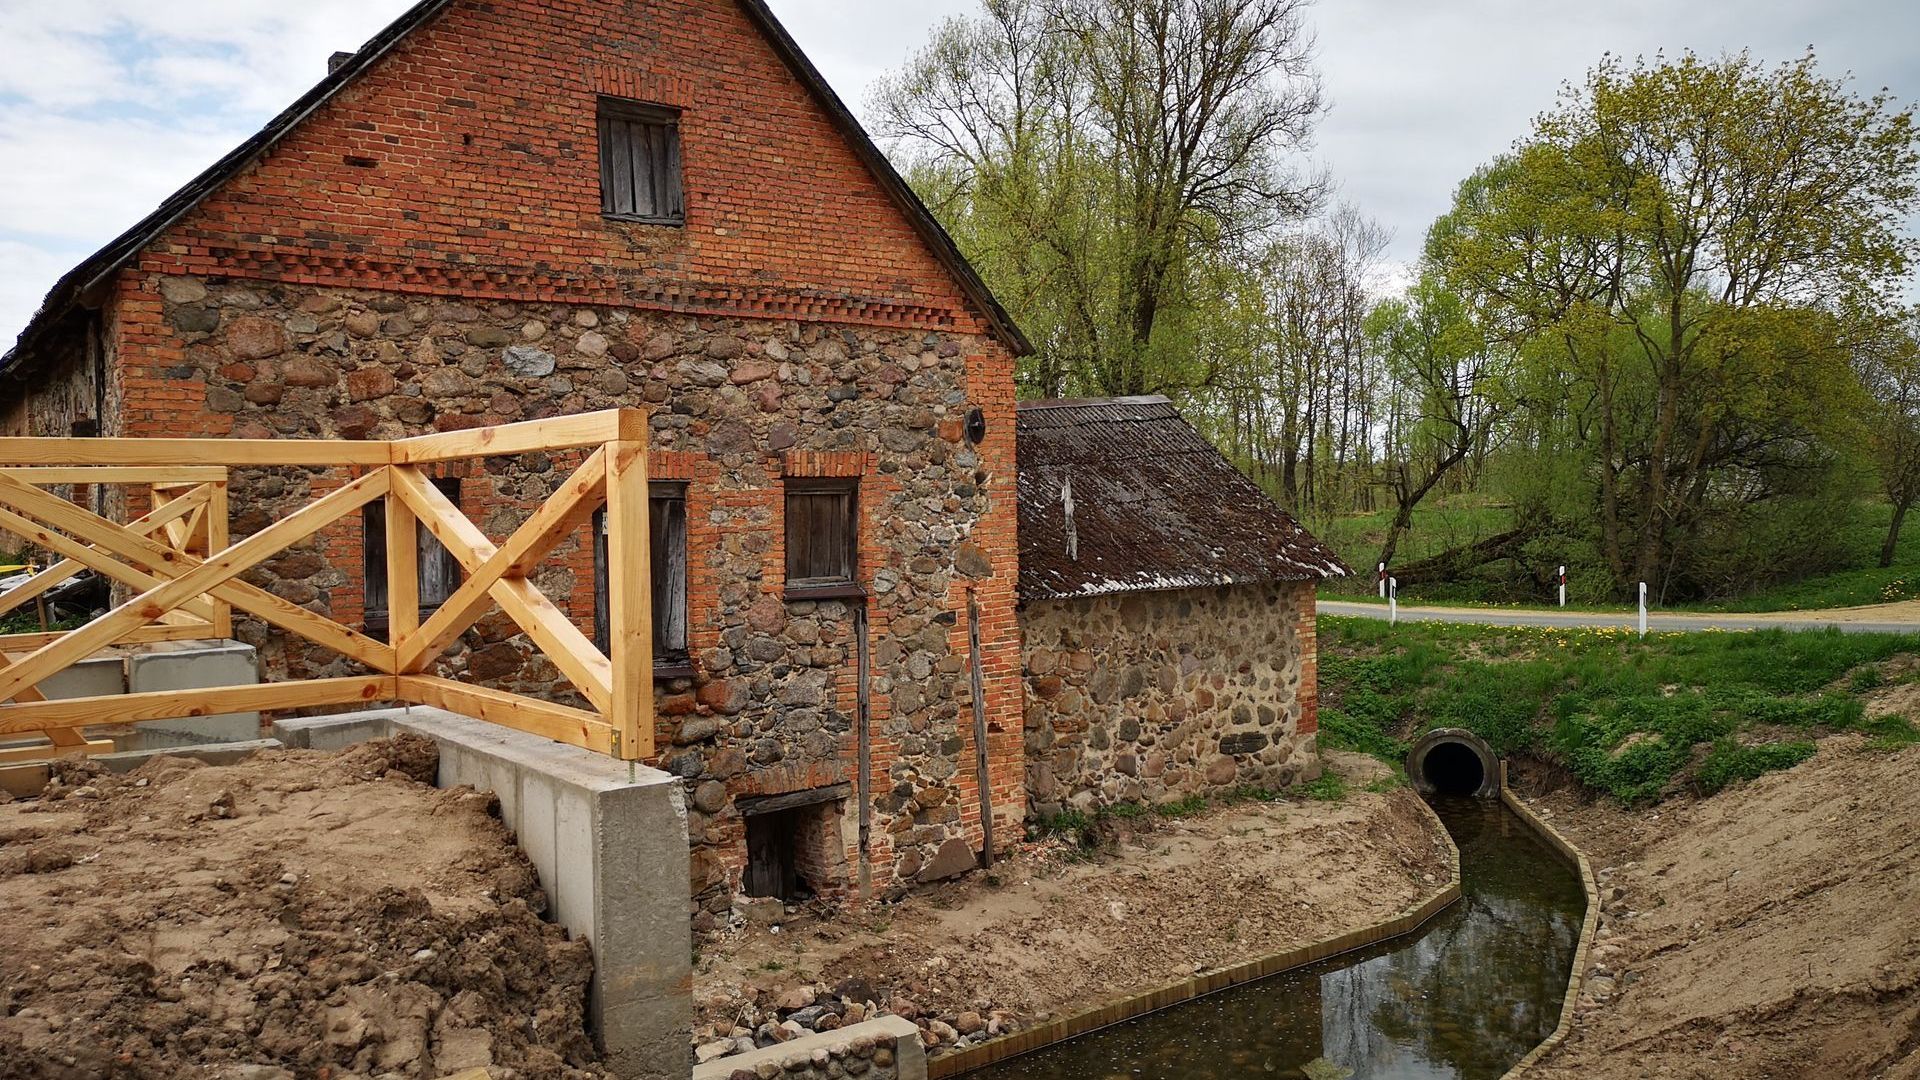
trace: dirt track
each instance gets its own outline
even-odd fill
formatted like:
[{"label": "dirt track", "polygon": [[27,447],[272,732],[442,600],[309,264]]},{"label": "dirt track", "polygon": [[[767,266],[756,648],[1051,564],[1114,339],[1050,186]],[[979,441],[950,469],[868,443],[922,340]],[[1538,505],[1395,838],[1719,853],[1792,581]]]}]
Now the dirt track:
[{"label": "dirt track", "polygon": [[1547,1080],[1627,1080],[1631,1078],[1920,1078],[1920,782],[1920,746],[1894,753],[1868,752],[1859,736],[1829,738],[1810,762],[1695,803],[1670,803],[1651,813],[1626,812],[1607,804],[1582,805],[1564,794],[1542,800],[1555,810],[1554,821],[1603,868],[1603,935],[1594,952],[1596,973],[1574,1035],[1532,1075]]},{"label": "dirt track", "polygon": [[752,927],[704,943],[696,976],[696,1042],[748,1035],[780,1017],[779,999],[852,1003],[861,1015],[867,1000],[918,1021],[932,1042],[950,1046],[955,1033],[979,1038],[1021,1028],[1218,968],[1382,921],[1435,893],[1451,873],[1442,833],[1408,788],[1369,794],[1359,786],[1386,774],[1377,762],[1355,755],[1332,755],[1355,789],[1338,803],[1299,801],[1247,804],[1132,830],[1124,820],[1108,851],[1090,860],[1070,861],[1060,845],[1043,845],[956,886],[924,892],[876,912],[834,922],[806,920],[772,931]]},{"label": "dirt track", "polygon": [[263,754],[233,766],[205,767],[178,758],[155,760],[129,776],[98,775],[67,763],[45,799],[1,804],[0,808],[0,1078],[203,1078],[249,1080],[386,1075],[433,1077],[476,1066],[503,1066],[525,1079],[597,1077],[582,1015],[591,953],[539,918],[544,901],[531,868],[489,809],[492,796],[427,787],[436,765],[433,743],[408,736],[335,755],[292,751]]}]

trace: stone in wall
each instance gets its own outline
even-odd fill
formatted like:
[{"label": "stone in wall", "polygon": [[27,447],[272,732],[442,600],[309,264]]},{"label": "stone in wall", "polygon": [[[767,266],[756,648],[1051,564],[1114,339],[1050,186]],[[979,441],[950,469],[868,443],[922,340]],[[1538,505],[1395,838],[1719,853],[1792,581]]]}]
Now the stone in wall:
[{"label": "stone in wall", "polygon": [[1159,802],[1246,786],[1277,789],[1320,775],[1315,734],[1300,734],[1303,667],[1302,618],[1311,610],[1312,584],[1278,583],[1033,602],[1022,611],[1027,692],[1026,741],[1031,811],[1044,817],[1072,808],[1089,809],[1125,802]]},{"label": "stone in wall", "polygon": [[[872,597],[872,692],[876,703],[873,827],[877,880],[922,878],[978,824],[961,810],[963,770],[971,769],[965,666],[953,586],[993,568],[975,547],[961,565],[961,552],[994,516],[1012,519],[1013,484],[960,436],[969,397],[967,355],[1001,348],[986,339],[936,333],[539,303],[456,300],[367,291],[163,278],[153,284],[186,362],[167,372],[128,371],[197,389],[201,406],[174,419],[140,414],[130,395],[130,421],[178,434],[355,439],[392,438],[625,406],[651,409],[651,452],[689,481],[690,675],[659,684],[659,765],[687,782],[695,896],[711,916],[725,912],[744,860],[744,827],[733,797],[840,783],[853,778],[856,613],[846,600],[786,601],[781,593],[780,478],[788,455],[841,455],[862,475],[863,573]],[[358,524],[325,532],[249,576],[282,598],[355,625],[361,617]],[[463,474],[462,508],[496,539],[513,530],[568,475],[576,459],[532,454],[473,462]],[[449,650],[440,672],[555,700],[578,702],[556,671],[507,619],[487,617]],[[310,499],[340,478],[302,469],[241,469],[233,476],[234,534],[243,537]],[[352,662],[244,619],[239,629],[274,679],[353,674]],[[585,628],[591,627],[592,563],[584,536],[562,544],[536,581]]]}]

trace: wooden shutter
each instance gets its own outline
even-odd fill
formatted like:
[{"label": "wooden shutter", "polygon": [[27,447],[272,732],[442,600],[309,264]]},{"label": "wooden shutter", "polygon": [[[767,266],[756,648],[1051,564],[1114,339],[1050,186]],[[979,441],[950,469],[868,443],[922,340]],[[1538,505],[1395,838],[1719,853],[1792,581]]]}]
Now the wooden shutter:
[{"label": "wooden shutter", "polygon": [[[686,497],[684,485],[655,483],[650,492],[650,567],[653,596],[653,627],[656,664],[679,665],[687,660],[688,594],[688,559],[686,521]],[[603,651],[608,647],[609,579],[604,509],[593,516],[595,611],[595,641]]]},{"label": "wooden shutter", "polygon": [[787,587],[791,589],[850,586],[854,583],[857,536],[855,492],[851,484],[789,481],[785,503],[786,509]]},{"label": "wooden shutter", "polygon": [[647,222],[677,224],[685,222],[678,112],[619,99],[601,98],[599,124],[602,211],[606,216]]}]

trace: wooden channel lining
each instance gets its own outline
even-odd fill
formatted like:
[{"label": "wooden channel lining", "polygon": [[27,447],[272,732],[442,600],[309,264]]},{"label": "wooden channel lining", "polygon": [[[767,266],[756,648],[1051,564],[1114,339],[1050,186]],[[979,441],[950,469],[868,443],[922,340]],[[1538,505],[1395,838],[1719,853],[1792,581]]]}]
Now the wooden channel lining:
[{"label": "wooden channel lining", "polygon": [[1586,855],[1512,793],[1507,783],[1506,762],[1502,759],[1500,793],[1504,804],[1530,826],[1558,853],[1576,868],[1586,899],[1586,911],[1574,957],[1558,1024],[1553,1032],[1502,1076],[1502,1080],[1517,1080],[1530,1072],[1534,1066],[1561,1044],[1572,1030],[1577,1005],[1597,928],[1600,911],[1600,898],[1595,875]]},{"label": "wooden channel lining", "polygon": [[929,1080],[956,1076],[1212,994],[1375,945],[1414,932],[1461,897],[1460,852],[1436,814],[1420,799],[1422,809],[1448,845],[1451,859],[1451,880],[1439,892],[1404,912],[1381,923],[1182,981],[929,1060]]}]

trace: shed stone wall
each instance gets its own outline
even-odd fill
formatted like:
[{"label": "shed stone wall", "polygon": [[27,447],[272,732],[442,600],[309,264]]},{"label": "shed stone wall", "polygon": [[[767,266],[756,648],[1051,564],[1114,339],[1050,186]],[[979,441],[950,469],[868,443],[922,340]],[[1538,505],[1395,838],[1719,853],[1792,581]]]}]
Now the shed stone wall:
[{"label": "shed stone wall", "polygon": [[1313,583],[1274,583],[1029,602],[1022,614],[1027,691],[1026,736],[1030,811],[1042,817],[1125,802],[1160,802],[1243,787],[1279,788],[1319,777]]}]

